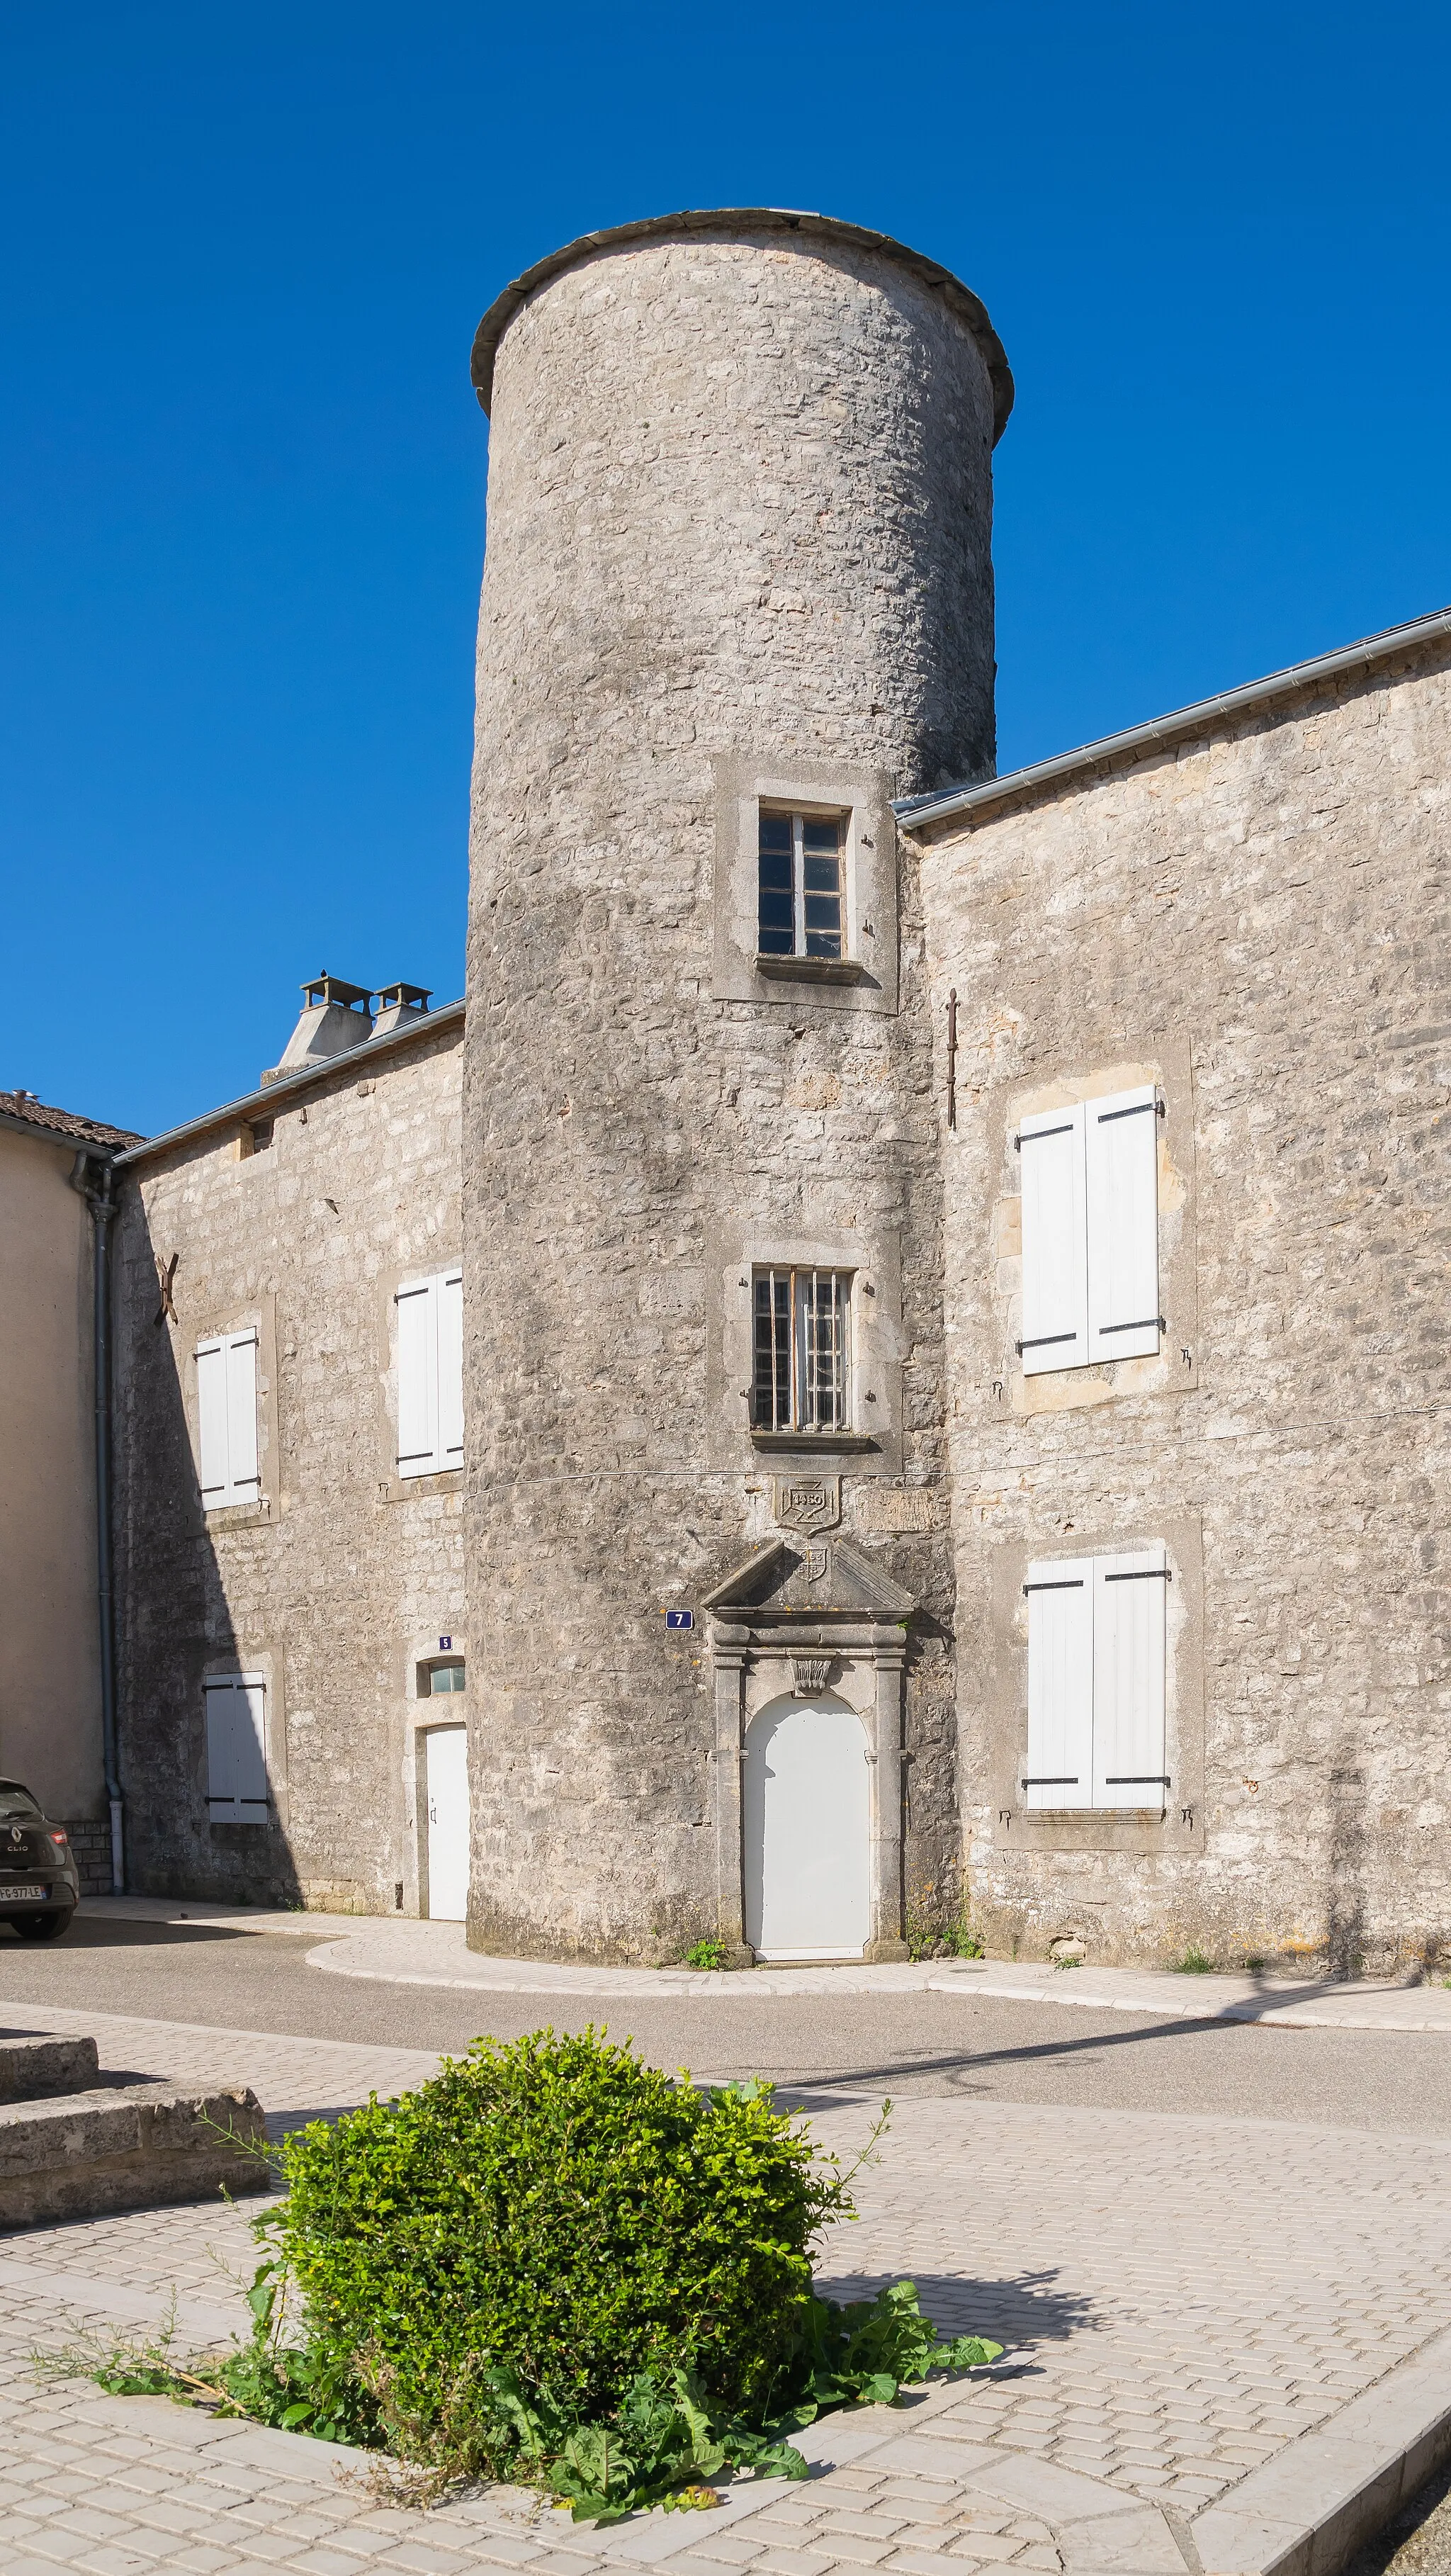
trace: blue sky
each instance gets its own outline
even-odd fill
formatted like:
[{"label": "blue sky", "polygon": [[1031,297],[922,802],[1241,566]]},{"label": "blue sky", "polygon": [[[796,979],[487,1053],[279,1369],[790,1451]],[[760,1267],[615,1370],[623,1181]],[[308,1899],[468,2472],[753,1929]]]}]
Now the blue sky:
[{"label": "blue sky", "polygon": [[66,6],[27,10],[4,11],[0,117],[4,393],[0,421],[0,841],[6,956],[0,1083],[152,1131],[249,1087],[281,1050],[308,973],[461,987],[472,635],[482,550],[486,431],[467,382],[473,326],[508,277],[580,231],[691,203],[812,206],[890,232],[957,269],[985,299],[1015,367],[1019,405],[996,457],[1000,766],[1011,767],[1451,600],[1451,342],[1447,320],[1451,18],[1433,6],[912,6],[501,9],[488,5]]}]

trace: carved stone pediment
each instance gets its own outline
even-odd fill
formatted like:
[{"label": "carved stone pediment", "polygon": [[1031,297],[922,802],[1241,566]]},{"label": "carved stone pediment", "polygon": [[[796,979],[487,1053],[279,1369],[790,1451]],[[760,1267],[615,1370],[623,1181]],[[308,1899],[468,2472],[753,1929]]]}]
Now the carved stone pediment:
[{"label": "carved stone pediment", "polygon": [[911,1596],[889,1578],[873,1559],[844,1539],[823,1533],[818,1536],[791,1536],[769,1540],[702,1598],[703,1609],[750,1621],[846,1619],[896,1623],[909,1618],[916,1606]]}]

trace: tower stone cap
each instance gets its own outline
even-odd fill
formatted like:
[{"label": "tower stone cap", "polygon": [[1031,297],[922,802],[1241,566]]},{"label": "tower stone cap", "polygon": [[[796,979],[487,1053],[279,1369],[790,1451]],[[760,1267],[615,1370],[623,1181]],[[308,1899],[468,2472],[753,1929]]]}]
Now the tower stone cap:
[{"label": "tower stone cap", "polygon": [[980,299],[943,266],[879,232],[811,212],[765,208],[692,209],[648,218],[585,235],[536,263],[503,290],[483,316],[473,343],[471,376],[481,408],[489,412],[497,347],[511,321],[536,290],[598,253],[638,242],[692,235],[735,237],[765,232],[868,249],[898,262],[922,283],[937,291],[978,342],[992,381],[994,400],[994,444],[1001,435],[1013,406],[1014,386],[1004,349]]}]

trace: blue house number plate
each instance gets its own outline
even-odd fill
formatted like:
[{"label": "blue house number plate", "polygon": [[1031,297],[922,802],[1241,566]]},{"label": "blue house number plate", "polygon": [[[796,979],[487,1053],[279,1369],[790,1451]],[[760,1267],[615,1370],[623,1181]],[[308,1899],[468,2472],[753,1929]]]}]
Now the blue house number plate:
[{"label": "blue house number plate", "polygon": [[667,1630],[692,1630],[694,1623],[693,1612],[689,1610],[666,1610],[665,1617]]}]

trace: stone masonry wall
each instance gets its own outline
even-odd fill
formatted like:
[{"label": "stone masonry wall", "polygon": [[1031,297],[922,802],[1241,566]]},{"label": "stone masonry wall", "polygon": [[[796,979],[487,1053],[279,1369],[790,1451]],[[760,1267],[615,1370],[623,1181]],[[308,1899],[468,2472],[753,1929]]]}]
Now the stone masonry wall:
[{"label": "stone masonry wall", "polygon": [[[458,1027],[386,1057],[347,1056],[301,1100],[278,1106],[271,1145],[239,1160],[236,1130],[177,1145],[128,1178],[116,1229],[116,1461],[121,1745],[132,1889],[369,1912],[418,1908],[418,1852],[412,1748],[417,1662],[442,1630],[463,1648],[460,1472],[399,1483],[389,1342],[393,1285],[460,1257]],[[200,1336],[259,1324],[263,1507],[201,1513],[194,1459],[194,1349]],[[205,1672],[229,1668],[266,1673],[273,1816],[267,1828],[208,1822],[202,1683]],[[175,1257],[174,1319],[158,1323],[158,1267]]]},{"label": "stone masonry wall", "polygon": [[[812,241],[724,236],[652,241],[584,258],[529,299],[500,343],[492,402],[488,552],[480,620],[465,1126],[474,1856],[471,1940],[531,1954],[659,1957],[716,1928],[710,1679],[703,1632],[666,1638],[663,1610],[694,1601],[773,1529],[770,1460],[752,1446],[742,1365],[722,1358],[754,1249],[846,1245],[863,1270],[901,1271],[903,1314],[883,1326],[900,1412],[878,1453],[816,1460],[845,1470],[845,1522],[921,1602],[909,1669],[910,1883],[940,1889],[957,1871],[951,1670],[952,1577],[943,1486],[939,1161],[915,865],[900,869],[901,1008],[852,1007],[806,983],[720,989],[712,965],[730,820],[720,763],[806,782],[822,802],[854,803],[841,781],[869,774],[880,799],[991,765],[990,386],[979,346],[941,299],[887,257]],[[895,876],[889,815],[877,861]]]},{"label": "stone masonry wall", "polygon": [[[959,1129],[946,1145],[949,1379],[959,1607],[963,1805],[974,1907],[995,1948],[1039,1956],[1057,1934],[1081,1932],[1095,1959],[1176,1959],[1192,1941],[1220,1959],[1278,1953],[1336,1967],[1433,1956],[1451,1933],[1447,1534],[1447,838],[1451,775],[1445,648],[1424,662],[1334,684],[1184,745],[1041,791],[940,838],[923,862],[939,1044],[949,987],[959,992]],[[1018,1551],[1064,1554],[1105,1536],[1126,1544],[1168,1532],[1179,1561],[1178,1721],[1191,1769],[1202,1726],[1202,1814],[1155,1827],[1026,1818],[1014,1802],[1024,1740]],[[1016,1362],[1016,1117],[1115,1066],[1162,1083],[1169,1111],[1161,1162],[1169,1330],[1165,1358],[1023,1381]]]}]

